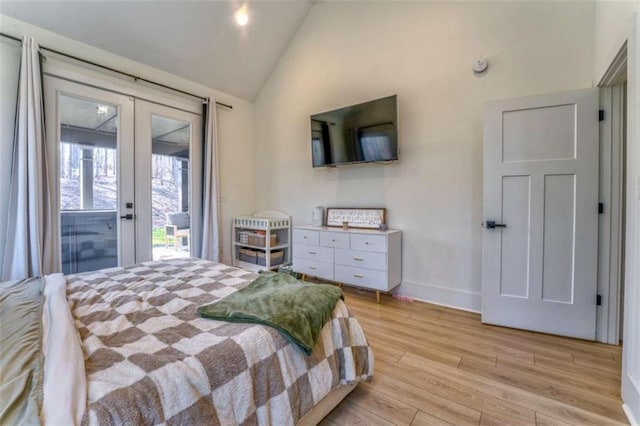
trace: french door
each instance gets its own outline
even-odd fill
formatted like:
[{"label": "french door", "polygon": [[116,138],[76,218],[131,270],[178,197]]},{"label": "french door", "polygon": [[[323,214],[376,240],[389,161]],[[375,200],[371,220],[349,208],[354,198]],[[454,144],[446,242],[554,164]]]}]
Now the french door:
[{"label": "french door", "polygon": [[51,163],[57,165],[50,179],[57,191],[51,193],[51,202],[60,209],[53,227],[59,228],[60,255],[63,273],[76,273],[158,259],[189,256],[199,251],[200,239],[196,237],[200,228],[202,123],[200,115],[121,94],[46,75],[44,81],[47,130],[47,154]]},{"label": "french door", "polygon": [[201,245],[200,231],[201,227],[202,175],[202,144],[194,141],[202,141],[202,126],[201,115],[142,100],[136,100],[135,109],[136,120],[135,125],[135,186],[137,211],[141,213],[136,219],[136,261],[142,261],[181,257],[199,253]]}]

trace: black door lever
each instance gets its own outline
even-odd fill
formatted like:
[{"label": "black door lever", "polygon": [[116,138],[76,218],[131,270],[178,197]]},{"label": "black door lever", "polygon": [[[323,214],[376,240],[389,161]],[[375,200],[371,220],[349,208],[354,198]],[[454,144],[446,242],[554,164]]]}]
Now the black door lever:
[{"label": "black door lever", "polygon": [[135,216],[132,214],[128,214],[120,216],[121,219],[132,220],[133,220]]},{"label": "black door lever", "polygon": [[497,223],[494,221],[486,221],[486,228],[489,229],[501,228],[505,228],[508,226],[505,224],[501,224]]}]

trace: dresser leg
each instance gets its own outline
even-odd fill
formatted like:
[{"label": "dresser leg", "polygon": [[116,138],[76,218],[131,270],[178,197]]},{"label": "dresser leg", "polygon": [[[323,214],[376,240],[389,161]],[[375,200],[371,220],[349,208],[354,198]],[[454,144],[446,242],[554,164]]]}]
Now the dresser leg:
[{"label": "dresser leg", "polygon": [[301,279],[303,281],[307,280],[306,279],[306,274],[302,274]]},{"label": "dresser leg", "polygon": [[381,292],[377,291],[376,292],[377,303],[380,304],[380,293]]},{"label": "dresser leg", "polygon": [[339,288],[342,288],[343,287],[343,283],[338,283]]}]

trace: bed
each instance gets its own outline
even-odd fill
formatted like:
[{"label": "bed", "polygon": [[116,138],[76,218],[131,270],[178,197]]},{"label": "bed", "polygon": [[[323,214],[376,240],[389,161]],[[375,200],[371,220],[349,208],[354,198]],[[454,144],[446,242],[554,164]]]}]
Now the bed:
[{"label": "bed", "polygon": [[359,324],[342,301],[338,302],[329,321],[325,324],[312,354],[306,356],[274,329],[268,326],[223,322],[200,318],[196,311],[199,306],[221,299],[245,286],[258,276],[253,273],[237,268],[193,258],[150,262],[123,268],[114,268],[64,277],[60,275],[44,277],[44,295],[42,337],[44,353],[44,371],[41,419],[46,424],[74,423],[97,424],[268,424],[277,425],[316,424],[360,382],[370,380],[373,373],[373,355]]}]

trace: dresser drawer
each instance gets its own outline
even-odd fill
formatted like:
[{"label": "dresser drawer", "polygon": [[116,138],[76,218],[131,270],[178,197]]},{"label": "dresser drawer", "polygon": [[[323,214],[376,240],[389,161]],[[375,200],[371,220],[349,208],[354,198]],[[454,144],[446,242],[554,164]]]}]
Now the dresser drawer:
[{"label": "dresser drawer", "polygon": [[296,272],[302,273],[307,275],[330,280],[334,280],[334,271],[332,263],[323,262],[296,257],[294,255],[293,262],[293,270]]},{"label": "dresser drawer", "polygon": [[335,264],[335,281],[360,286],[360,287],[386,291],[388,290],[388,279],[387,272],[341,265]]},{"label": "dresser drawer", "polygon": [[319,233],[318,231],[299,229],[293,229],[293,243],[299,243],[313,245],[319,245]]},{"label": "dresser drawer", "polygon": [[383,271],[387,271],[387,255],[384,253],[360,251],[339,249],[335,249],[335,255],[334,259],[336,264]]},{"label": "dresser drawer", "polygon": [[329,247],[323,247],[316,245],[310,245],[297,243],[293,243],[293,255],[296,257],[312,260],[320,261],[329,263],[333,262],[334,254],[334,249]]},{"label": "dresser drawer", "polygon": [[342,248],[346,249],[350,247],[349,235],[348,233],[332,232],[329,231],[320,233],[320,246]]},{"label": "dresser drawer", "polygon": [[382,235],[358,234],[350,234],[350,248],[353,250],[357,250],[387,253],[387,237]]}]

